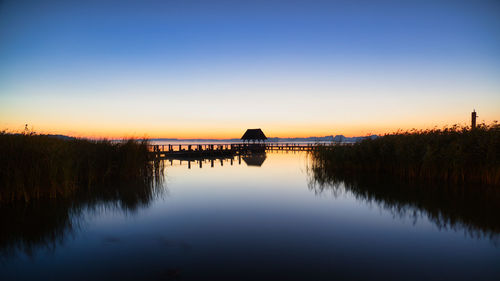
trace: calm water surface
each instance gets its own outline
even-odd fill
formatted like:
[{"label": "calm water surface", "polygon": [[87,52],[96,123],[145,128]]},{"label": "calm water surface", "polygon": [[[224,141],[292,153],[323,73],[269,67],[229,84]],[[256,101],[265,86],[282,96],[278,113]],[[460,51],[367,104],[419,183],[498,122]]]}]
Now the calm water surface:
[{"label": "calm water surface", "polygon": [[370,183],[325,182],[316,178],[308,169],[307,153],[269,153],[265,156],[229,160],[204,161],[191,163],[165,162],[165,182],[147,194],[129,194],[108,199],[87,200],[81,206],[73,202],[55,202],[41,203],[28,209],[4,208],[1,236],[0,280],[109,280],[113,279],[174,280],[341,280],[349,279],[450,280],[500,280],[499,212],[495,195],[464,200],[466,193],[448,198],[441,193],[402,192],[396,187],[370,188]]}]

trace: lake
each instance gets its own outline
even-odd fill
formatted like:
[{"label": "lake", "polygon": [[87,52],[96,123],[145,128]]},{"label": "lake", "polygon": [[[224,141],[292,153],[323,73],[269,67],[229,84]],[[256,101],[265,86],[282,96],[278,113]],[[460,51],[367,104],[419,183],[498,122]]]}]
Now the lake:
[{"label": "lake", "polygon": [[345,181],[328,179],[311,171],[310,160],[305,152],[274,152],[263,155],[188,162],[164,161],[164,180],[150,189],[132,189],[62,201],[34,202],[25,206],[1,206],[2,227],[0,239],[0,280],[303,280],[390,279],[404,280],[500,280],[500,203],[498,190],[412,186],[362,178],[351,178]]}]

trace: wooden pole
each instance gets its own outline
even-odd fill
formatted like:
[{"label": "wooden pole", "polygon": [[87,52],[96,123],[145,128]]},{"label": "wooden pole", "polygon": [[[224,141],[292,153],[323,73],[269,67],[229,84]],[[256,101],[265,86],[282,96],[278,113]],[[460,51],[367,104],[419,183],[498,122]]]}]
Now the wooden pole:
[{"label": "wooden pole", "polygon": [[471,114],[471,128],[473,131],[476,127],[476,123],[477,113],[476,114],[475,109]]}]

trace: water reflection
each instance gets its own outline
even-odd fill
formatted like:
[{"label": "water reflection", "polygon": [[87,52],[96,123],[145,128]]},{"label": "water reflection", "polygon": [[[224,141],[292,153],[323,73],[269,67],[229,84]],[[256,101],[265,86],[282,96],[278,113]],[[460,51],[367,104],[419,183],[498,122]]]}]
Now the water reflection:
[{"label": "water reflection", "polygon": [[15,200],[8,201],[9,196],[0,194],[1,201],[0,208],[0,257],[5,258],[13,256],[17,253],[23,253],[28,256],[32,256],[37,249],[53,250],[69,236],[78,232],[85,220],[83,214],[96,213],[103,209],[114,209],[121,212],[132,213],[141,208],[146,208],[167,190],[163,186],[163,173],[165,166],[177,164],[186,165],[190,170],[192,166],[198,166],[199,168],[229,165],[242,165],[242,160],[248,166],[261,166],[267,157],[265,153],[254,154],[232,157],[177,158],[154,162],[154,178],[138,182],[113,184],[104,186],[78,187],[74,193],[56,198],[44,197],[35,192],[26,198],[34,198],[27,202]]},{"label": "water reflection", "polygon": [[377,206],[390,212],[397,218],[411,217],[415,223],[419,218],[426,218],[433,223],[440,229],[450,229],[454,231],[462,231],[467,235],[478,238],[490,238],[496,245],[500,236],[500,190],[494,187],[474,186],[441,186],[405,183],[371,175],[345,175],[337,174],[318,164],[313,161],[309,171],[310,177],[308,188],[317,194],[323,194],[330,191],[337,198],[347,193],[351,194],[359,201]]},{"label": "water reflection", "polygon": [[76,188],[74,192],[56,198],[44,197],[35,194],[25,197],[34,199],[27,202],[15,200],[9,201],[6,196],[0,196],[2,200],[0,206],[0,258],[7,258],[21,252],[30,257],[38,249],[54,250],[58,245],[64,242],[66,238],[79,230],[84,222],[83,214],[96,213],[103,209],[113,209],[128,213],[135,213],[138,209],[148,207],[150,203],[163,194],[165,190],[162,185],[163,179],[161,163],[155,163],[155,170],[152,176],[137,182],[124,182],[107,185],[80,187]]},{"label": "water reflection", "polygon": [[243,159],[247,166],[252,166],[261,167],[267,157],[265,153],[259,153],[257,154],[251,154],[243,156]]},{"label": "water reflection", "polygon": [[[488,193],[491,197],[467,191],[446,192],[442,190],[425,190],[387,183],[373,183],[374,179],[337,177],[316,168],[308,161],[305,153],[272,152],[249,161],[264,161],[262,166],[249,166],[243,157],[238,165],[238,157],[232,159],[192,159],[176,160],[156,163],[160,167],[164,162],[169,197],[158,198],[165,191],[160,186],[139,184],[82,189],[73,197],[32,201],[26,204],[1,204],[0,246],[5,258],[0,264],[0,280],[168,280],[172,279],[191,280],[362,280],[372,279],[423,280],[496,280],[500,273],[497,265],[500,253],[491,240],[470,239],[454,231],[438,231],[434,226],[439,225],[461,231],[468,228],[489,238],[498,234],[498,224],[495,220],[497,193]],[[414,225],[394,216],[415,215],[424,217]],[[334,193],[337,197],[314,195]],[[391,210],[379,212],[373,206]]]},{"label": "water reflection", "polygon": [[172,157],[165,159],[159,161],[164,163],[168,166],[174,166],[174,164],[182,165],[186,165],[188,169],[195,167],[203,168],[208,166],[213,167],[216,165],[221,166],[228,165],[232,166],[236,164],[241,165],[243,161],[247,166],[251,166],[260,167],[262,166],[267,157],[265,152],[261,152],[257,153],[253,153],[235,156],[224,156],[202,157]]}]

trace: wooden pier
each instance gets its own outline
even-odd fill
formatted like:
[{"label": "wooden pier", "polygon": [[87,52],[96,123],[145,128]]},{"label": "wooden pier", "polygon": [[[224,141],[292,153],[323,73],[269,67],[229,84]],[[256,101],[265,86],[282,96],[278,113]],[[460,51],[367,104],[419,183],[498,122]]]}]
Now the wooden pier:
[{"label": "wooden pier", "polygon": [[[255,153],[260,153],[268,151],[312,151],[317,144],[305,143],[263,143],[257,144],[247,143],[243,144],[239,143],[235,143],[231,144],[179,144],[175,145],[171,144],[163,145],[151,145],[150,148],[152,158],[175,159],[209,157],[228,157],[238,155],[243,155]],[[331,143],[326,145],[331,146]]]},{"label": "wooden pier", "polygon": [[316,145],[317,144],[305,143],[267,143],[266,145],[265,143],[266,149],[266,150],[271,151],[275,150],[288,151],[312,151]]}]

